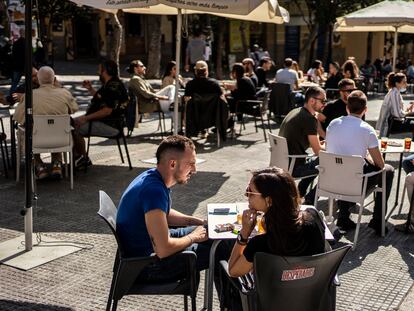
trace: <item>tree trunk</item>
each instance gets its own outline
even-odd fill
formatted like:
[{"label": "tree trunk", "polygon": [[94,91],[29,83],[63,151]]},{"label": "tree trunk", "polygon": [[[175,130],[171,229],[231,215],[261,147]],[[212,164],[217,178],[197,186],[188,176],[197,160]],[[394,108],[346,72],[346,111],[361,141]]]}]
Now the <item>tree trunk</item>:
[{"label": "tree trunk", "polygon": [[147,70],[147,78],[159,78],[161,57],[161,16],[157,15],[148,15],[148,27],[151,31],[149,43],[148,53]]},{"label": "tree trunk", "polygon": [[241,20],[240,26],[241,38],[243,49],[244,54],[245,52],[246,57],[249,57],[248,52],[249,47],[248,45],[245,31],[246,27],[246,23],[242,21]]},{"label": "tree trunk", "polygon": [[301,54],[307,52],[307,57],[305,60],[304,64],[308,67],[310,67],[311,63],[313,60],[314,51],[314,47],[317,37],[317,24],[313,24],[311,30],[309,33],[308,37],[305,42],[300,52]]},{"label": "tree trunk", "polygon": [[122,26],[120,22],[117,14],[111,14],[111,23],[113,27],[113,39],[110,43],[109,55],[110,59],[116,62],[118,66],[118,75],[119,73],[119,59],[122,41]]},{"label": "tree trunk", "polygon": [[225,23],[225,19],[221,17],[218,17],[217,37],[216,42],[216,78],[220,80],[222,80],[223,76],[222,63],[222,58],[223,54],[222,52],[224,49],[224,35]]}]

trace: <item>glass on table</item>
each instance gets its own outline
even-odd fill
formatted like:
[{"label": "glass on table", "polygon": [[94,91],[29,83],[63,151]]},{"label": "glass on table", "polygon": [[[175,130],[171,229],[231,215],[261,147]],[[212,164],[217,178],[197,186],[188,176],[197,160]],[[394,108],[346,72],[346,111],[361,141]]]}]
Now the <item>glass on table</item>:
[{"label": "glass on table", "polygon": [[386,150],[388,143],[388,138],[386,137],[382,137],[381,140],[381,148],[382,150]]},{"label": "glass on table", "polygon": [[408,137],[404,139],[404,149],[406,150],[410,150],[411,148],[411,138],[408,138]]}]

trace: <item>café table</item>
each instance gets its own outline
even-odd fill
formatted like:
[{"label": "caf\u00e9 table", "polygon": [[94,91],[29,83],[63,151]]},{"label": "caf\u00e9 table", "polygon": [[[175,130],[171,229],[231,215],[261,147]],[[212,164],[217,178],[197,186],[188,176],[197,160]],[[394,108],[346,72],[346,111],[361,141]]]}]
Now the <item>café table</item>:
[{"label": "caf\u00e9 table", "polygon": [[[212,309],[214,273],[215,261],[215,253],[218,246],[222,240],[235,240],[238,234],[231,231],[223,232],[215,232],[216,225],[230,223],[232,224],[237,223],[237,215],[242,213],[244,210],[248,209],[248,202],[237,202],[235,203],[211,203],[207,205],[208,221],[208,236],[213,242],[210,250],[209,259],[209,268],[206,272],[205,280],[204,303],[203,310],[211,311]],[[325,223],[325,240],[333,242],[334,238]],[[301,205],[300,209],[314,208],[313,206],[307,205]],[[257,235],[257,227],[255,231]],[[224,214],[223,211],[227,211]]]},{"label": "caf\u00e9 table", "polygon": [[402,165],[403,154],[406,153],[414,153],[414,145],[412,142],[409,149],[406,149],[404,144],[406,140],[402,139],[396,139],[392,138],[394,139],[387,139],[387,143],[386,148],[382,148],[381,144],[381,140],[379,140],[379,146],[381,147],[380,151],[384,156],[384,160],[386,154],[399,154],[399,164],[398,169],[397,184],[395,202],[393,207],[386,219],[388,219],[398,204],[398,200],[400,184]]}]

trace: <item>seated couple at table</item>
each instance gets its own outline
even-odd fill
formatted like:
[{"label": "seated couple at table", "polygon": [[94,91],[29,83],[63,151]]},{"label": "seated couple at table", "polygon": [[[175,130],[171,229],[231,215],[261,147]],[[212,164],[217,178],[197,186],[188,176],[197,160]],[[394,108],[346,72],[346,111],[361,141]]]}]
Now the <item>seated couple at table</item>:
[{"label": "seated couple at table", "polygon": [[[127,188],[120,201],[117,218],[117,231],[128,256],[148,256],[154,252],[161,260],[146,268],[139,277],[139,281],[152,281],[156,282],[179,279],[186,269],[183,263],[170,256],[184,250],[193,250],[197,255],[197,271],[208,269],[211,244],[205,228],[206,221],[200,218],[183,214],[171,208],[170,188],[176,184],[185,184],[196,171],[196,158],[195,147],[192,141],[185,137],[177,135],[168,137],[161,142],[156,152],[157,167],[146,171],[137,177]],[[224,241],[219,244],[216,253],[216,265],[221,260],[230,258],[230,273],[234,276],[246,274],[252,269],[254,253],[262,251],[283,255],[309,255],[324,252],[324,233],[317,213],[313,211],[300,212],[298,191],[294,181],[290,175],[277,168],[269,168],[254,172],[246,192],[249,202],[249,210],[244,212],[241,232],[230,256],[231,245]],[[220,280],[220,269],[216,268],[215,282],[221,301],[221,306],[229,308],[234,301],[229,293],[229,285],[224,275]],[[264,212],[264,224],[267,233],[248,240],[254,226],[257,211]],[[169,229],[170,225],[182,227],[177,229]]]}]

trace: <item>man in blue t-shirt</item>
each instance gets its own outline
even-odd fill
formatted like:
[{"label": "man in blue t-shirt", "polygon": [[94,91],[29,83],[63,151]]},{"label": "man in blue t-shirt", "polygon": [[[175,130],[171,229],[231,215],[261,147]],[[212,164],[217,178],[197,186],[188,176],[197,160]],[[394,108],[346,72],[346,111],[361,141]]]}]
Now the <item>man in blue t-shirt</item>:
[{"label": "man in blue t-shirt", "polygon": [[[168,137],[161,142],[156,153],[157,167],[144,172],[132,181],[122,196],[118,209],[116,229],[127,257],[149,256],[152,252],[156,254],[161,260],[145,269],[139,277],[149,281],[161,281],[167,279],[175,279],[181,277],[185,269],[184,263],[177,262],[174,257],[168,257],[185,249],[195,251],[197,255],[197,269],[202,270],[208,268],[208,259],[211,243],[205,242],[208,238],[204,220],[193,216],[186,215],[171,208],[170,188],[176,184],[186,184],[190,178],[196,171],[196,158],[195,147],[192,141],[185,137],[176,135]],[[169,229],[171,225],[183,228]]]}]

